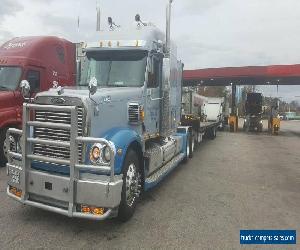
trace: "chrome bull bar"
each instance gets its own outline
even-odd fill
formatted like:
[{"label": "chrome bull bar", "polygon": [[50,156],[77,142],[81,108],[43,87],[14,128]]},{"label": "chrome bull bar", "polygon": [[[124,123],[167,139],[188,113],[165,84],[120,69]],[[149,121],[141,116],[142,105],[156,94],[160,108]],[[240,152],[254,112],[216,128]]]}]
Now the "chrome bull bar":
[{"label": "chrome bull bar", "polygon": [[[27,188],[27,174],[31,167],[32,161],[37,161],[62,165],[66,165],[70,167],[69,186],[69,202],[68,211],[65,212],[71,217],[75,215],[78,217],[82,217],[76,212],[75,201],[75,189],[76,181],[80,180],[80,170],[85,170],[100,171],[110,176],[110,182],[114,182],[114,161],[116,150],[113,143],[105,139],[78,136],[78,121],[77,106],[58,106],[48,105],[28,104],[29,103],[23,105],[23,117],[22,130],[11,128],[7,131],[7,139],[11,135],[22,136],[20,141],[22,150],[22,154],[16,152],[12,152],[8,146],[8,166],[14,165],[10,158],[15,158],[19,159],[23,162],[19,168],[21,171],[21,179],[22,179],[20,187],[22,191],[22,195],[20,199],[21,203],[30,204],[34,202],[28,200],[29,196]],[[92,165],[84,165],[80,163],[78,157],[79,153],[78,146],[79,143],[99,143],[108,147],[111,155],[111,161],[108,163],[100,166]],[[31,110],[56,111],[70,112],[71,116],[71,123],[69,124],[46,122],[31,121]],[[49,128],[66,129],[70,130],[70,142],[47,140],[38,138],[34,138],[32,127],[42,127]],[[34,154],[33,149],[34,144],[57,146],[70,148],[70,159],[68,160],[48,157]],[[48,206],[36,203],[35,206],[47,208]],[[47,209],[53,211],[52,206]],[[83,217],[94,217],[89,215]],[[104,217],[108,216],[106,212]]]}]

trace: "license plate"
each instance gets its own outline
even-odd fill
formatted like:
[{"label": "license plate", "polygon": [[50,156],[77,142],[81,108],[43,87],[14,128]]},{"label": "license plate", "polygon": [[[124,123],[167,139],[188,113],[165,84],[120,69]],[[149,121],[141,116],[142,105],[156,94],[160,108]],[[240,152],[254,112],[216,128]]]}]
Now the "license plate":
[{"label": "license plate", "polygon": [[15,170],[12,170],[11,168],[10,173],[12,183],[20,184],[20,172]]}]

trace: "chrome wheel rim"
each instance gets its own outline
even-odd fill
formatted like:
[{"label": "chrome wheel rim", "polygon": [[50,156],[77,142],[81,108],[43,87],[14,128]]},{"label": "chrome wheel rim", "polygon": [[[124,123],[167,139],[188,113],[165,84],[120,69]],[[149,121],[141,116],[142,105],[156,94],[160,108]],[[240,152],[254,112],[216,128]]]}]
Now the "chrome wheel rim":
[{"label": "chrome wheel rim", "polygon": [[187,143],[187,156],[191,155],[190,154],[190,146],[188,141]]},{"label": "chrome wheel rim", "polygon": [[194,136],[192,139],[192,152],[194,152],[195,143]]},{"label": "chrome wheel rim", "polygon": [[126,201],[127,205],[131,207],[139,196],[141,191],[141,176],[136,167],[134,163],[131,163],[128,168],[126,176]]}]

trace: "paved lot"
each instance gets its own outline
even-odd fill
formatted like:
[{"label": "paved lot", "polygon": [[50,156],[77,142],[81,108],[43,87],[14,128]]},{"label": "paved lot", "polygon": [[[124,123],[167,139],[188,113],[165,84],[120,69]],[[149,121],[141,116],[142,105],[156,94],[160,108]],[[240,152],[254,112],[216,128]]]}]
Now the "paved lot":
[{"label": "paved lot", "polygon": [[[261,134],[248,134],[244,133],[232,134],[225,132],[219,133],[216,140],[208,141],[197,150],[193,159],[187,165],[182,165],[164,181],[161,185],[145,195],[138,207],[135,216],[126,225],[113,220],[98,222],[71,219],[34,208],[23,206],[7,197],[5,193],[6,178],[5,169],[0,169],[0,249],[26,248],[24,249],[41,248],[121,249],[154,248],[207,249],[240,249],[239,240],[239,229],[298,229],[298,248],[299,250],[300,218],[300,122],[284,122],[281,135],[277,136],[271,136],[265,133]],[[244,249],[255,249],[253,245]]]}]

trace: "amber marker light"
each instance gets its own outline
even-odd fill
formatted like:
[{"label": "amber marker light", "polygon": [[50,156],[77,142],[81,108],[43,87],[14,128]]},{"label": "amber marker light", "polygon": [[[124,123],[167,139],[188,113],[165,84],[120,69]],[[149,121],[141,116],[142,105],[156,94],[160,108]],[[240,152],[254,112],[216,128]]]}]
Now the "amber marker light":
[{"label": "amber marker light", "polygon": [[20,198],[21,198],[22,194],[22,190],[15,188],[17,187],[9,186],[9,192],[14,195]]},{"label": "amber marker light", "polygon": [[145,116],[145,112],[143,108],[141,108],[140,111],[140,119],[143,123]]},{"label": "amber marker light", "polygon": [[104,208],[100,208],[96,207],[91,209],[93,214],[96,215],[103,215],[104,213]]},{"label": "amber marker light", "polygon": [[90,207],[83,205],[81,207],[81,212],[84,213],[90,213],[91,211]]}]

